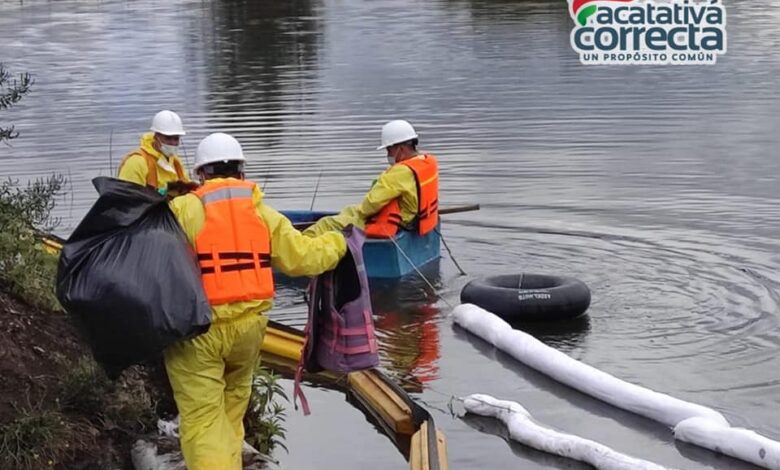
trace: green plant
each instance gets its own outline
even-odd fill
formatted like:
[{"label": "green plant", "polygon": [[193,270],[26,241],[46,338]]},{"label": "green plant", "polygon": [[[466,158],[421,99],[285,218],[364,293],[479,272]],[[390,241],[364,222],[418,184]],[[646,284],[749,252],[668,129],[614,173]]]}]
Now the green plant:
[{"label": "green plant", "polygon": [[54,466],[69,450],[68,436],[69,430],[62,416],[55,411],[43,409],[39,406],[17,410],[18,416],[11,422],[0,426],[0,467],[4,468],[27,469],[38,469]]},{"label": "green plant", "polygon": [[277,445],[287,451],[287,448],[283,442],[286,436],[286,429],[284,425],[286,418],[285,407],[277,401],[277,397],[290,402],[279,382],[281,377],[262,367],[258,367],[253,379],[251,399],[244,419],[245,435],[246,441],[264,455],[270,454]]},{"label": "green plant", "polygon": [[[50,217],[55,197],[62,188],[65,180],[62,176],[54,175],[46,179],[39,179],[31,183],[24,190],[18,189],[18,182],[10,180],[0,183],[0,227],[4,227],[0,235],[0,287],[8,288],[10,292],[32,305],[53,310],[60,308],[54,293],[54,281],[56,273],[56,256],[42,249],[33,235],[39,230],[47,231],[53,229],[59,221]],[[22,98],[30,92],[34,81],[29,73],[22,73],[16,79],[0,62],[0,110],[7,109],[18,103]],[[7,143],[20,135],[13,127],[0,127],[0,143]]]},{"label": "green plant", "polygon": [[[11,73],[6,70],[2,63],[0,63],[0,109],[5,109],[9,108],[21,100],[23,96],[31,91],[31,87],[34,82],[31,76],[27,73],[20,74],[18,79],[12,79]],[[14,125],[7,128],[0,127],[0,142],[6,142],[18,137],[18,132],[14,130]]]},{"label": "green plant", "polygon": [[10,179],[0,183],[0,227],[4,227],[0,234],[0,284],[29,304],[56,311],[60,308],[54,290],[57,265],[57,255],[47,252],[37,238],[35,234],[50,231],[58,225],[59,220],[50,215],[55,203],[55,199],[65,183],[65,178],[60,175],[53,175],[44,179],[38,179],[29,183],[26,188],[20,190],[18,182]]}]

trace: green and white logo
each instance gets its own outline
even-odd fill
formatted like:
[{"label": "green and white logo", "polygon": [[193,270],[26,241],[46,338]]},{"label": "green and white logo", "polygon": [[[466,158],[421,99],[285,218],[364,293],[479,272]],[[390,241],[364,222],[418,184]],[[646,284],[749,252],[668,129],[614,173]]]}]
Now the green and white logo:
[{"label": "green and white logo", "polygon": [[726,20],[726,10],[721,0],[669,0],[665,2],[650,0],[568,0],[570,13],[575,24],[571,34],[572,48],[580,54],[582,64],[715,64],[719,56],[726,53],[727,47]]}]

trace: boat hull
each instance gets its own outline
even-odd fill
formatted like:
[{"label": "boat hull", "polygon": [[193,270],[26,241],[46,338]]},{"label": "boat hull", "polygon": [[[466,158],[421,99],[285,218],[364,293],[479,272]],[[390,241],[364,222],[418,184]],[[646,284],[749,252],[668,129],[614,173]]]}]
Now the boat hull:
[{"label": "boat hull", "polygon": [[[393,239],[368,239],[364,245],[363,252],[368,278],[391,279],[399,278],[440,258],[440,251],[441,241],[440,230],[438,229],[420,237],[416,232],[402,231]],[[335,214],[335,212],[292,210],[288,211],[280,211],[298,228],[303,228],[315,222],[322,217]]]}]

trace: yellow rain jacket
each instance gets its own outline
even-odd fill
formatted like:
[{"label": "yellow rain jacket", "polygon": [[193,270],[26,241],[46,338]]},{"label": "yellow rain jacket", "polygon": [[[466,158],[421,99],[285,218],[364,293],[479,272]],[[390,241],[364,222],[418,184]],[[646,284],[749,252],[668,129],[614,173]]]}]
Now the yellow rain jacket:
[{"label": "yellow rain jacket", "polygon": [[[182,452],[189,470],[239,470],[241,466],[241,449],[244,436],[243,419],[250,398],[252,376],[258,360],[268,318],[261,314],[272,307],[272,299],[258,299],[212,306],[213,322],[209,332],[191,339],[176,343],[164,351],[166,368],[180,415],[180,431]],[[287,218],[262,202],[263,194],[256,186],[253,192],[253,200],[256,211],[268,228],[271,240],[271,262],[273,267],[291,276],[313,276],[334,268],[346,252],[346,241],[340,232],[331,232],[315,238],[305,237],[295,229]],[[196,239],[205,222],[205,212],[201,200],[193,193],[172,199],[170,206],[193,247]],[[225,180],[217,177],[204,183],[207,185]],[[230,236],[231,228],[225,227],[225,235]]]},{"label": "yellow rain jacket", "polygon": [[[366,219],[382,210],[382,208],[393,200],[400,197],[399,204],[403,224],[410,224],[417,215],[418,207],[418,197],[415,177],[413,172],[408,166],[395,164],[381,174],[360,204],[346,207],[337,215],[322,218],[303,232],[306,236],[316,236],[331,231],[338,231],[351,224],[363,229]],[[419,158],[425,157],[421,154]]]},{"label": "yellow rain jacket", "polygon": [[[154,133],[149,132],[142,135],[140,143],[140,148],[128,154],[120,165],[118,172],[118,178],[127,181],[146,186],[149,168],[146,160],[140,152],[142,150],[158,159],[158,163],[156,167],[158,184],[156,189],[165,188],[169,182],[181,180],[175,171],[175,160],[183,168],[185,167],[177,156],[171,157],[167,157],[153,147]],[[183,181],[190,181],[189,177],[184,170]]]}]

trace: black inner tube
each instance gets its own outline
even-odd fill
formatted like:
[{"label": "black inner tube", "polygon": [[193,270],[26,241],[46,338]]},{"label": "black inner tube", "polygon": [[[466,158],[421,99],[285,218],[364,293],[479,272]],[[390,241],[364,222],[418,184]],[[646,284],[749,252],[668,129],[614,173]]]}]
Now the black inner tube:
[{"label": "black inner tube", "polygon": [[538,321],[576,318],[584,314],[590,304],[591,296],[588,287],[581,281],[573,277],[532,274],[499,275],[471,281],[461,290],[461,302],[475,304],[505,319]]}]

